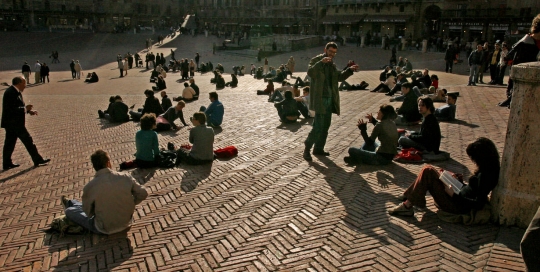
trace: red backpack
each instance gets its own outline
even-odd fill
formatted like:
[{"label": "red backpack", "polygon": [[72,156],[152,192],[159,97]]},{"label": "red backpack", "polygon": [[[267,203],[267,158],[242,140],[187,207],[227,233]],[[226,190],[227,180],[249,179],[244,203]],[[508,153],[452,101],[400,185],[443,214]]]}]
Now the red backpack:
[{"label": "red backpack", "polygon": [[238,151],[236,147],[234,146],[226,146],[228,147],[221,148],[214,151],[216,158],[230,158],[236,156],[238,153]]}]

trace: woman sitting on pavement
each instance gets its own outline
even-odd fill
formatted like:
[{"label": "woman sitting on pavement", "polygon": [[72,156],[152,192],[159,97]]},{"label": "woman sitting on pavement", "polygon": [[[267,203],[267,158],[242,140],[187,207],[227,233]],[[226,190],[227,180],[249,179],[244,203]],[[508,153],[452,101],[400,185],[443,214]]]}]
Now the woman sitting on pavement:
[{"label": "woman sitting on pavement", "polygon": [[[398,137],[397,128],[393,120],[397,117],[393,106],[384,104],[380,106],[380,108],[375,119],[372,114],[368,114],[366,117],[370,123],[374,124],[375,126],[370,136],[367,135],[367,124],[363,119],[358,121],[358,127],[360,130],[365,143],[359,148],[351,147],[348,151],[350,156],[344,157],[344,161],[349,164],[361,163],[375,165],[385,165],[391,163],[394,157],[397,153],[397,144]],[[380,145],[375,141],[377,138],[380,142]],[[380,121],[378,123],[376,119]]]},{"label": "woman sitting on pavement", "polygon": [[156,78],[158,79],[155,81],[156,86],[152,86],[152,90],[155,91],[160,91],[166,89],[166,83],[162,75],[160,75]]},{"label": "woman sitting on pavement", "polygon": [[[437,169],[431,165],[427,165],[423,167],[415,181],[409,187],[399,198],[403,202],[388,211],[390,215],[413,216],[414,214],[413,205],[422,208],[426,207],[426,193],[429,191],[434,200],[436,206],[443,211],[454,214],[466,214],[473,210],[481,210],[488,201],[488,196],[498,183],[500,167],[499,154],[495,145],[492,141],[484,137],[480,137],[472,143],[467,146],[466,152],[469,157],[476,166],[476,170],[474,171],[467,184],[462,187],[459,193],[455,193],[452,187],[447,185],[439,179],[442,169]],[[454,177],[463,183],[462,176],[453,174]]]},{"label": "woman sitting on pavement", "polygon": [[[139,121],[144,114],[149,113],[154,113],[155,115],[159,115],[163,113],[164,112],[158,98],[154,97],[154,92],[151,90],[145,90],[144,95],[145,93],[146,99],[143,108],[139,108],[137,112],[133,111],[130,111],[129,113],[131,117],[134,121]],[[133,105],[131,108],[135,107]]]},{"label": "woman sitting on pavement", "polygon": [[274,83],[271,81],[269,81],[265,89],[263,90],[258,90],[257,93],[259,95],[267,95],[271,96],[274,91]]},{"label": "woman sitting on pavement", "polygon": [[137,131],[135,139],[136,145],[136,158],[135,162],[139,168],[150,168],[158,166],[159,162],[159,153],[160,155],[158,137],[157,133],[152,130],[156,128],[156,117],[154,113],[150,113],[148,114],[144,114],[141,118],[141,130]]},{"label": "woman sitting on pavement", "polygon": [[231,86],[229,87],[237,87],[238,85],[238,79],[236,74],[231,74],[232,80],[229,82],[225,83],[225,86],[227,87]]},{"label": "woman sitting on pavement", "polygon": [[98,75],[94,72],[90,72],[87,76],[85,80],[85,82],[91,83],[98,82],[99,80],[99,79]]},{"label": "woman sitting on pavement", "polygon": [[184,126],[188,126],[185,121],[183,115],[183,108],[185,108],[185,101],[179,101],[176,106],[168,108],[166,112],[162,114],[157,117],[157,122],[156,131],[167,131],[172,129],[177,130],[181,129],[173,122],[177,119],[179,119]]}]

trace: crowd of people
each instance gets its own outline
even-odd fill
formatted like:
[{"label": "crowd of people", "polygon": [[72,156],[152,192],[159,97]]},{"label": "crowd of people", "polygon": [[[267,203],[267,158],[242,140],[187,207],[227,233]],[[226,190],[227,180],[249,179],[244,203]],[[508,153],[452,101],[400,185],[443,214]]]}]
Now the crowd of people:
[{"label": "crowd of people", "polygon": [[[390,102],[400,102],[399,108],[389,104],[381,104],[376,115],[368,114],[356,123],[364,143],[359,147],[350,147],[344,162],[351,165],[360,164],[389,165],[400,150],[413,148],[423,154],[439,154],[442,136],[439,121],[455,121],[458,93],[441,88],[438,76],[425,69],[417,74],[408,58],[398,57],[393,53],[390,66],[385,66],[379,77],[380,84],[371,90],[391,96]],[[200,58],[198,52],[193,59],[176,60],[172,49],[170,65],[162,53],[155,55],[149,51],[146,56],[146,69],[152,64],[151,79],[157,86],[144,91],[146,98],[143,106],[136,110],[134,106],[128,107],[119,95],[111,96],[106,111],[98,110],[98,116],[111,122],[120,123],[131,120],[140,122],[140,130],[135,132],[135,163],[140,168],[158,167],[160,161],[159,132],[182,129],[175,123],[178,119],[183,127],[189,126],[184,119],[185,104],[199,99],[200,89],[195,83],[195,72],[213,72],[214,76],[211,81],[219,89],[239,86],[238,76],[246,74],[245,66],[234,66],[228,82],[224,80],[224,67],[219,63],[214,70],[212,62],[199,64]],[[312,156],[330,156],[325,147],[333,114],[340,115],[340,90],[368,89],[365,81],[347,84],[346,80],[360,68],[351,60],[343,70],[337,69],[334,60],[338,47],[336,43],[328,42],[323,53],[310,59],[306,78],[296,77],[294,83],[288,81],[288,76],[294,77],[295,61],[292,55],[287,62],[274,68],[266,58],[261,68],[251,64],[250,73],[254,78],[263,79],[268,85],[257,93],[269,96],[268,101],[274,103],[280,122],[293,124],[301,116],[313,119],[312,128],[304,142],[303,159],[313,161]],[[449,213],[460,214],[482,209],[488,201],[488,196],[498,183],[500,164],[499,154],[494,142],[481,136],[465,148],[476,169],[458,193],[440,180],[441,170],[429,165],[422,168],[416,179],[399,198],[403,202],[387,211],[394,216],[414,216],[413,206],[425,207],[427,191],[431,194],[439,209]],[[105,151],[99,150],[92,155],[91,160],[97,176],[84,187],[83,202],[62,198],[66,216],[92,232],[106,234],[118,232],[129,226],[129,219],[136,205],[147,197],[146,190],[133,179],[112,170],[110,158]],[[502,84],[506,66],[535,60],[540,48],[540,15],[533,22],[532,34],[526,36],[510,49],[505,42],[496,42],[492,51],[488,42],[479,45],[469,56],[470,75],[468,85],[483,84],[483,73],[489,71],[491,79],[487,84]],[[21,95],[33,70],[25,61],[22,69],[23,77],[16,77],[4,95],[2,119],[2,127],[6,129],[3,166],[5,171],[19,166],[10,160],[17,139],[21,139],[31,156],[35,166],[47,164],[50,160],[41,156],[24,126],[24,114],[37,115],[32,105],[25,105]],[[224,109],[217,92],[209,92],[210,105],[192,113],[189,140],[192,149],[178,149],[178,162],[195,165],[209,163],[213,160],[214,129],[219,129],[223,122]],[[99,201],[99,209],[89,210],[84,203],[98,197],[99,192],[125,200],[131,204],[125,207],[115,207],[114,214],[103,208],[109,206],[108,201]],[[184,86],[181,96],[169,98],[165,81],[168,70],[180,71]],[[124,77],[132,67],[142,65],[140,55],[127,53],[123,56],[118,53],[117,60],[120,77]],[[34,66],[35,84],[49,82],[49,67],[37,60]],[[450,72],[457,57],[450,46],[445,54],[446,72]],[[78,60],[72,60],[70,64],[73,79],[80,79],[82,67]],[[501,106],[510,106],[513,82],[508,82],[508,100],[500,103]],[[397,126],[419,125],[419,131],[401,130]],[[87,75],[87,82],[97,82],[100,78],[93,72]],[[122,181],[118,186],[105,184],[110,180]],[[435,108],[435,102],[445,102],[442,106]],[[374,126],[368,135],[368,122]],[[161,102],[155,95],[156,90],[160,92]],[[275,88],[276,82],[282,86]]]}]

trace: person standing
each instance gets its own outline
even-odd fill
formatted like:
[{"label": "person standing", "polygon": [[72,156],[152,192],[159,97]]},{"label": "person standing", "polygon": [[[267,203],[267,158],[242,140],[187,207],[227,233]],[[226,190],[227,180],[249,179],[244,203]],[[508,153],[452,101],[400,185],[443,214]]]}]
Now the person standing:
[{"label": "person standing", "polygon": [[134,58],[133,55],[128,52],[128,61],[129,67],[127,68],[132,69],[133,65]]},{"label": "person standing", "polygon": [[450,72],[451,74],[454,62],[456,58],[456,54],[451,45],[448,45],[448,47],[446,51],[444,59],[446,63],[446,67],[445,69],[446,73]]},{"label": "person standing", "polygon": [[329,128],[331,123],[332,113],[340,115],[340,103],[338,87],[338,81],[344,81],[358,69],[358,65],[353,65],[342,71],[338,71],[335,64],[333,63],[333,59],[337,53],[337,44],[333,42],[328,42],[324,49],[324,53],[312,58],[308,67],[308,74],[311,79],[309,108],[316,112],[312,130],[305,141],[305,149],[303,154],[303,158],[308,161],[312,160],[310,153],[312,147],[314,146],[313,154],[327,156],[330,154],[324,150]]},{"label": "person standing", "polygon": [[501,54],[498,65],[497,78],[495,84],[499,85],[503,85],[503,80],[505,75],[506,65],[507,67],[507,62],[505,59],[509,51],[508,50],[508,46],[505,41],[504,43],[503,41],[502,46]]},{"label": "person standing", "polygon": [[29,82],[29,77],[31,74],[31,69],[27,62],[25,60],[25,62],[22,67],[22,72],[26,81]]},{"label": "person standing", "polygon": [[123,63],[121,58],[119,59],[117,59],[118,68],[120,71],[120,77],[123,77],[124,63]]},{"label": "person standing", "polygon": [[45,83],[45,80],[47,80],[47,82],[51,82],[49,80],[49,71],[50,73],[49,67],[45,64],[47,63],[42,63],[40,72],[41,76],[41,82],[44,83]]},{"label": "person standing", "polygon": [[3,97],[1,127],[5,129],[5,139],[3,151],[3,169],[6,170],[21,166],[18,164],[14,164],[11,159],[17,140],[20,139],[29,153],[36,167],[48,163],[51,159],[44,159],[39,153],[30,135],[25,126],[25,118],[26,114],[37,115],[37,111],[33,110],[33,105],[25,105],[22,93],[27,85],[26,80],[22,77],[15,77],[12,81],[12,85],[5,92]]},{"label": "person standing", "polygon": [[123,63],[123,70],[125,71],[125,75],[127,76],[129,67],[128,59],[126,58]]},{"label": "person standing", "polygon": [[482,65],[483,53],[482,54],[483,49],[482,45],[478,43],[477,48],[477,49],[472,52],[469,56],[468,60],[470,68],[470,72],[469,81],[467,86],[476,86],[476,83],[478,79],[478,71]]},{"label": "person standing", "polygon": [[288,61],[287,64],[287,68],[288,68],[291,75],[291,78],[294,72],[295,68],[295,61],[293,57],[294,56],[291,56]]},{"label": "person standing", "polygon": [[72,74],[72,78],[75,79],[76,77],[75,62],[72,58],[72,60],[70,64],[70,69]]},{"label": "person standing", "polygon": [[34,67],[35,83],[36,84],[40,83],[41,81],[41,65],[39,61],[40,60],[37,60]]},{"label": "person standing", "polygon": [[82,67],[78,59],[75,63],[74,67],[75,71],[76,78],[79,79],[80,79],[81,74],[82,70]]},{"label": "person standing", "polygon": [[197,68],[198,70],[199,68],[199,64],[200,56],[198,52],[197,52],[195,57],[195,61]]}]

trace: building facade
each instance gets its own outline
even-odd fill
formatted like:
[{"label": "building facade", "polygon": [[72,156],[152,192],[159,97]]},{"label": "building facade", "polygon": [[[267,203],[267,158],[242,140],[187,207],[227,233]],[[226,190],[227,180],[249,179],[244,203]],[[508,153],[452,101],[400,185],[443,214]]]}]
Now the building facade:
[{"label": "building facade", "polygon": [[7,29],[42,28],[91,29],[97,31],[118,31],[131,30],[138,26],[147,27],[165,27],[178,24],[182,19],[183,12],[180,8],[182,3],[178,0],[155,0],[149,1],[137,0],[14,0],[0,0],[0,28]]}]

